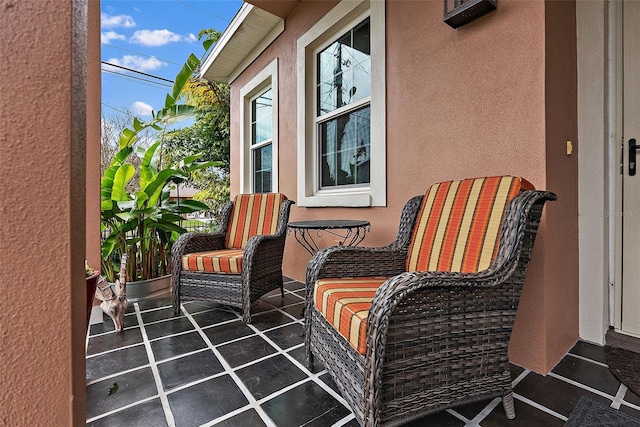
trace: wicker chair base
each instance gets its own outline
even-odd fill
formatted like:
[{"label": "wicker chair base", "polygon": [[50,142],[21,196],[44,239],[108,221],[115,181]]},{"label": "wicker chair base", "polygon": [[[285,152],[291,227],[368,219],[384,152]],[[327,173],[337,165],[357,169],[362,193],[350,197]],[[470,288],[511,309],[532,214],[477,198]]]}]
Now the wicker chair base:
[{"label": "wicker chair base", "polygon": [[243,312],[243,320],[246,324],[251,322],[250,305],[265,294],[278,288],[283,296],[283,278],[281,273],[276,273],[256,279],[253,283],[248,298],[245,293],[242,275],[198,273],[192,272],[182,272],[180,279],[180,294],[179,301],[174,297],[174,315],[179,313],[179,302],[200,300],[217,302],[221,304],[240,308]]},{"label": "wicker chair base", "polygon": [[[380,411],[381,416],[380,425],[399,425],[451,407],[496,397],[503,397],[503,405],[508,419],[515,418],[511,385],[511,377],[507,362],[497,363],[498,369],[484,376],[477,376],[477,363],[472,357],[454,356],[459,358],[457,372],[450,366],[455,365],[450,358],[446,360],[439,360],[433,355],[422,354],[410,356],[394,363],[397,375],[392,378],[384,378],[382,386],[383,394]],[[361,425],[365,425],[364,416],[366,406],[364,370],[365,358],[351,347],[347,340],[329,324],[314,307],[311,314],[314,339],[310,343],[312,353],[308,362],[311,366],[316,356],[324,365],[333,367],[328,371],[340,392],[352,409],[357,420]],[[420,368],[430,356],[433,360],[432,365],[448,366],[446,376],[452,377],[450,381],[438,380],[439,375],[431,370]],[[497,367],[494,360],[489,367]],[[506,347],[504,353],[506,359]]]}]

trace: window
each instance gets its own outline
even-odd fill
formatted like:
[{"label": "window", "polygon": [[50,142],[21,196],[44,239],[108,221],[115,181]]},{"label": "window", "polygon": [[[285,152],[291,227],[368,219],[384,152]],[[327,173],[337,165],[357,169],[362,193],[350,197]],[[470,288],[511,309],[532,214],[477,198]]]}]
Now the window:
[{"label": "window", "polygon": [[241,159],[240,187],[242,192],[262,193],[269,192],[277,192],[278,177],[277,152],[278,148],[277,127],[278,120],[277,101],[277,58],[241,89],[242,106],[241,111],[241,140],[242,144]]},{"label": "window", "polygon": [[386,206],[386,170],[384,54],[384,2],[342,1],[298,40],[298,205],[306,206]]},{"label": "window", "polygon": [[251,101],[251,145],[250,149],[251,153],[250,157],[252,174],[253,192],[258,193],[272,192],[272,181],[271,177],[272,173],[272,111],[273,107],[272,98],[272,89],[271,87]]},{"label": "window", "polygon": [[370,181],[370,115],[371,69],[369,33],[369,18],[361,23],[317,54],[316,62],[317,66],[316,123],[320,149],[320,189],[350,185],[368,185]]}]

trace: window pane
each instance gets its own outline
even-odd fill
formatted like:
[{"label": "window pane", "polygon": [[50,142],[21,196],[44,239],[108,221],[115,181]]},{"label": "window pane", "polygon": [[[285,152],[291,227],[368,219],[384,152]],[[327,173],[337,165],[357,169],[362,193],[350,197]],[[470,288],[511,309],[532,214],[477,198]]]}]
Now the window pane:
[{"label": "window pane", "polygon": [[357,110],[349,112],[320,124],[321,153],[321,184],[322,188],[345,185],[358,184],[365,184],[370,182],[370,107],[366,106]]},{"label": "window pane", "polygon": [[348,32],[322,51],[317,56],[317,115],[320,116],[370,95],[371,89],[370,32],[369,19],[367,19]]},{"label": "window pane", "polygon": [[272,168],[272,148],[271,143],[262,147],[252,150],[253,156],[254,192],[258,193],[271,192],[272,190],[271,182]]},{"label": "window pane", "polygon": [[251,141],[252,145],[256,144],[269,139],[272,137],[272,90],[269,89],[251,102],[251,126],[252,130]]}]

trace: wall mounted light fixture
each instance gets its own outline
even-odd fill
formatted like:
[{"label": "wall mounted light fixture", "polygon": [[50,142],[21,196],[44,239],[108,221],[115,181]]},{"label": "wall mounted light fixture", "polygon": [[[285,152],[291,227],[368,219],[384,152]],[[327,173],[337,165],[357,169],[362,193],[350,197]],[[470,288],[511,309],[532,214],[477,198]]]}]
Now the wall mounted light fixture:
[{"label": "wall mounted light fixture", "polygon": [[455,29],[483,15],[496,9],[496,0],[444,0],[444,22],[446,23]]}]

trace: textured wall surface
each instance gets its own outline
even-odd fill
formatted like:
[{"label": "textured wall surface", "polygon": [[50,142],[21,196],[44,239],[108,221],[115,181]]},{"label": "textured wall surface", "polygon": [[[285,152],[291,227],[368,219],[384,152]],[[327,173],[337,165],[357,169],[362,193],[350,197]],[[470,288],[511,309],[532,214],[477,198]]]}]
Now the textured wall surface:
[{"label": "textured wall surface", "polygon": [[76,0],[1,0],[0,8],[0,89],[3,94],[0,100],[0,148],[2,152],[0,171],[0,290],[3,300],[0,316],[0,362],[4,392],[0,394],[0,425],[38,426],[53,425],[60,426],[84,423],[84,282],[83,267],[85,247],[85,105],[86,5]]},{"label": "textured wall surface", "polygon": [[[371,221],[372,229],[363,244],[374,246],[389,243],[396,235],[400,210],[410,197],[423,193],[430,184],[444,180],[481,176],[509,174],[523,176],[539,188],[560,192],[563,201],[547,211],[538,238],[510,349],[513,362],[546,373],[577,338],[578,279],[577,274],[577,153],[567,159],[564,149],[566,140],[576,141],[575,2],[552,2],[551,8],[543,1],[500,1],[497,10],[455,30],[442,23],[442,2],[391,0],[386,4],[387,158],[387,208],[307,208],[293,206],[291,220],[329,218],[365,218]],[[277,56],[279,63],[280,88],[279,107],[279,190],[295,199],[296,189],[296,41],[338,2],[301,2],[286,19],[286,31],[232,84],[232,165],[239,165],[239,89]],[[290,238],[285,253],[285,273],[303,281],[309,256]],[[240,188],[237,168],[232,168],[232,193]],[[549,20],[548,13],[558,13],[556,19]],[[333,244],[332,239],[326,239],[325,244]]]}]

